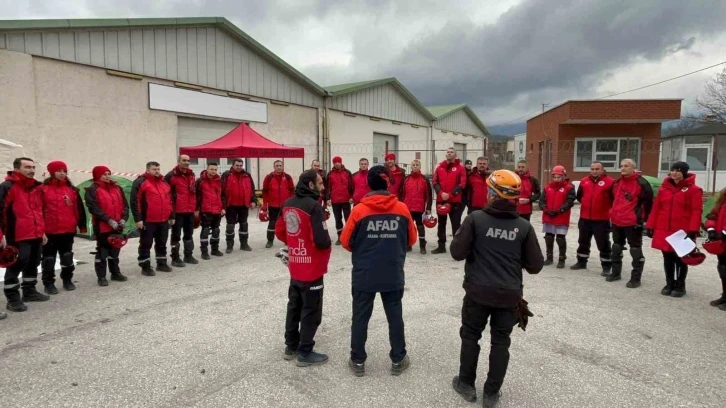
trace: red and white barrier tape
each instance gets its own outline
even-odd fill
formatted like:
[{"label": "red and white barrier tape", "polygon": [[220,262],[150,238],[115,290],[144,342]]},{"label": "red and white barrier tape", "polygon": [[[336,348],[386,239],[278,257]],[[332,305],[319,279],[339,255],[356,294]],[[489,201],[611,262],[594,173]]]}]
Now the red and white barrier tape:
[{"label": "red and white barrier tape", "polygon": [[[118,172],[111,172],[112,175],[120,176],[125,177],[136,177],[141,175],[140,173]],[[68,169],[68,172],[82,173],[87,174],[92,174],[92,171],[86,170],[85,170]],[[49,175],[48,174],[47,171],[44,171],[41,177],[45,177]],[[44,166],[46,166],[40,163],[36,163]]]}]

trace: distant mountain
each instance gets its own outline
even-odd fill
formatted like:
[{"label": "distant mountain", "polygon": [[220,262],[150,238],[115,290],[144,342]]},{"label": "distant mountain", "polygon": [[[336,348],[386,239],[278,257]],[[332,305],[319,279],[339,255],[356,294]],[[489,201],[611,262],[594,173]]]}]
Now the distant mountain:
[{"label": "distant mountain", "polygon": [[524,133],[526,132],[526,122],[521,122],[523,123],[512,124],[497,126],[487,126],[488,130],[493,134],[513,136],[517,134]]}]

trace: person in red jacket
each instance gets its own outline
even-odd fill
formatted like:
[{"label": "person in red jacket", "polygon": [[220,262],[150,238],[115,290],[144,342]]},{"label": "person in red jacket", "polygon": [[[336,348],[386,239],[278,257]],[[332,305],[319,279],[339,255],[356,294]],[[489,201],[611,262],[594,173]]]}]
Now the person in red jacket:
[{"label": "person in red jacket", "polygon": [[[3,233],[2,234],[2,230],[0,230],[0,249],[2,249],[6,247],[6,239]],[[7,318],[8,316],[6,312],[0,312],[0,320],[3,320]]]},{"label": "person in red jacket", "polygon": [[[726,246],[726,219],[726,189],[722,189],[719,193],[716,201],[712,209],[708,215],[705,225],[708,235],[708,241],[720,241],[722,245]],[[717,267],[717,271],[721,281],[722,292],[720,297],[710,302],[711,306],[716,307],[723,311],[726,311],[726,251],[717,255],[718,262]]]},{"label": "person in red jacket", "polygon": [[569,228],[571,209],[575,205],[576,195],[574,186],[567,177],[565,167],[558,165],[553,168],[551,173],[553,181],[548,184],[544,189],[541,195],[539,204],[543,212],[542,220],[543,224],[543,232],[545,233],[546,255],[545,265],[551,265],[553,262],[553,255],[554,243],[556,240],[559,251],[559,257],[556,267],[560,269],[565,268],[566,251],[566,235]]},{"label": "person in red jacket", "polygon": [[[171,193],[174,210],[175,222],[173,225],[171,236],[171,250],[172,265],[176,267],[185,267],[185,264],[198,264],[198,260],[193,257],[194,242],[193,240],[194,218],[200,216],[196,210],[196,193],[195,189],[196,183],[194,172],[189,168],[190,164],[190,157],[186,155],[180,155],[178,158],[178,164],[173,170],[166,174],[165,180],[171,188]],[[183,230],[183,260],[180,256],[180,253],[182,237]]]},{"label": "person in red jacket", "polygon": [[[446,160],[440,163],[434,172],[433,179],[433,187],[437,195],[436,200],[436,204],[449,204],[451,207],[448,216],[451,221],[452,236],[455,234],[461,223],[461,218],[463,211],[462,198],[467,179],[466,174],[466,169],[462,166],[460,161],[454,148],[448,148],[446,152]],[[447,219],[446,215],[438,215],[438,247],[432,251],[432,254],[441,254],[446,252],[446,233]]]},{"label": "person in red jacket", "polygon": [[670,174],[664,180],[654,201],[646,226],[646,234],[652,238],[651,247],[662,251],[666,278],[666,285],[661,292],[662,296],[683,297],[686,293],[685,283],[688,271],[688,267],[665,239],[679,230],[685,231],[690,239],[695,240],[700,231],[703,208],[703,190],[695,184],[697,175],[689,173],[689,165],[685,162],[676,162],[671,165]]},{"label": "person in red jacket", "polygon": [[[432,187],[429,181],[421,172],[421,164],[420,160],[416,159],[411,162],[411,174],[404,179],[400,200],[407,206],[416,225],[418,232],[419,245],[421,254],[427,254],[425,228],[423,224],[424,213],[428,217],[431,213],[433,197]],[[413,247],[409,246],[406,250],[411,251]]]},{"label": "person in red jacket", "polygon": [[169,235],[169,227],[174,224],[176,220],[173,208],[171,188],[162,176],[159,163],[152,161],[146,164],[146,173],[140,176],[133,182],[130,197],[130,208],[136,222],[136,226],[140,232],[140,238],[138,250],[138,263],[142,269],[142,276],[155,276],[155,272],[151,267],[150,250],[154,244],[156,271],[166,272],[172,271],[167,262],[167,253],[166,246]]},{"label": "person in red jacket", "polygon": [[613,242],[611,256],[611,263],[612,267],[611,274],[606,277],[606,281],[611,282],[621,279],[623,251],[626,241],[629,246],[632,259],[632,268],[631,277],[625,287],[632,288],[639,288],[645,260],[642,248],[643,225],[646,221],[651,211],[653,200],[653,191],[649,183],[635,171],[636,163],[631,159],[623,159],[621,163],[621,178],[616,181],[613,186],[613,202],[610,212]]},{"label": "person in red jacket", "polygon": [[531,175],[526,160],[520,160],[517,164],[517,173],[520,177],[522,183],[521,186],[521,194],[518,200],[517,210],[521,217],[530,222],[532,211],[532,203],[540,201],[541,193],[541,188],[539,180]]},{"label": "person in red jacket", "polygon": [[388,153],[384,156],[385,162],[385,167],[389,172],[391,177],[388,188],[389,192],[395,196],[400,197],[401,192],[404,178],[406,177],[405,170],[399,167],[396,163],[396,155],[393,153]]},{"label": "person in red jacket", "polygon": [[230,253],[233,251],[235,226],[238,222],[240,224],[239,231],[240,249],[246,251],[252,251],[248,244],[248,222],[249,208],[255,208],[257,204],[255,193],[255,185],[250,174],[243,169],[243,159],[235,159],[232,168],[228,171],[224,172],[221,177],[222,185],[223,202],[225,207],[226,229],[225,233],[227,246],[226,253]]},{"label": "person in red jacket", "polygon": [[266,248],[272,248],[275,235],[275,224],[280,212],[282,206],[286,200],[294,195],[295,185],[291,176],[284,172],[283,161],[277,160],[273,163],[274,167],[274,171],[266,176],[263,182],[262,194],[263,198],[263,205],[267,207],[269,219],[267,233],[267,241]]},{"label": "person in red jacket", "polygon": [[222,183],[220,175],[218,173],[218,164],[213,162],[208,162],[206,170],[202,172],[196,182],[197,200],[197,210],[200,214],[201,221],[200,244],[201,256],[205,261],[210,259],[209,246],[211,242],[211,255],[220,257],[224,254],[219,250],[221,217],[225,215],[225,211],[222,196]]},{"label": "person in red jacket", "polygon": [[[325,186],[329,185],[328,184],[327,179],[327,175],[324,169],[322,169],[320,162],[317,158],[311,162],[311,169],[316,171],[321,177]],[[329,195],[329,191],[326,189],[322,191],[318,200],[321,205],[324,209],[330,205],[329,200],[330,200]]]},{"label": "person in red jacket", "polygon": [[368,172],[369,162],[367,158],[361,158],[359,161],[359,171],[352,175],[354,189],[353,196],[353,204],[354,206],[360,203],[360,200],[368,194],[371,190],[367,183]]},{"label": "person in red jacket", "polygon": [[613,202],[613,194],[612,190],[614,179],[606,175],[602,163],[598,161],[593,161],[590,166],[590,175],[582,179],[577,190],[577,200],[581,203],[580,216],[578,223],[579,233],[577,255],[577,262],[569,269],[574,270],[586,269],[591,247],[591,241],[594,236],[600,255],[602,270],[601,276],[607,276],[611,269],[611,253],[609,212]]},{"label": "person in red jacket", "polygon": [[87,233],[86,214],[79,190],[71,183],[67,176],[67,165],[61,161],[52,161],[47,166],[49,176],[44,182],[41,188],[42,192],[45,233],[49,241],[43,246],[41,268],[44,287],[47,294],[58,294],[58,290],[55,285],[55,273],[56,255],[60,258],[61,271],[60,276],[65,290],[69,291],[76,290],[72,280],[75,268],[73,251],[74,239],[76,232]]},{"label": "person in red jacket", "polygon": [[284,204],[275,227],[276,237],[287,245],[277,255],[288,268],[290,275],[285,333],[285,350],[282,358],[289,360],[297,358],[296,365],[300,367],[323,364],[329,359],[327,355],[313,351],[315,343],[314,337],[322,319],[323,294],[324,286],[323,277],[327,273],[331,252],[331,241],[325,221],[324,210],[317,200],[324,189],[323,179],[316,170],[312,169],[302,173],[297,184],[294,197],[289,198]]},{"label": "person in red jacket", "polygon": [[[0,187],[0,229],[5,232],[7,244],[17,248],[19,252],[18,260],[5,270],[4,281],[4,291],[7,301],[7,310],[21,312],[28,309],[23,302],[47,301],[50,297],[41,293],[36,290],[38,267],[41,261],[42,247],[47,241],[44,224],[41,183],[34,179],[35,171],[35,164],[32,159],[24,157],[13,160],[13,170],[9,172]],[[21,272],[23,276],[22,286],[19,279]],[[20,294],[21,285],[23,294],[22,299]]]},{"label": "person in red jacket", "polygon": [[470,214],[474,211],[483,209],[488,203],[488,188],[486,181],[491,173],[488,169],[488,159],[485,157],[479,157],[477,160],[477,167],[473,171],[469,173],[467,178],[468,208],[468,214]]},{"label": "person in red jacket", "polygon": [[354,185],[351,172],[345,168],[340,157],[337,156],[333,158],[333,169],[328,173],[327,180],[328,184],[326,188],[332,206],[333,214],[335,218],[336,228],[338,239],[334,245],[340,245],[340,235],[342,234],[344,223],[350,215],[353,199]]},{"label": "person in red jacket", "polygon": [[99,286],[109,286],[106,277],[107,266],[111,276],[111,280],[118,281],[126,281],[127,277],[121,273],[119,265],[120,248],[113,248],[108,241],[109,236],[123,233],[129,214],[129,204],[123,190],[115,181],[111,180],[111,173],[109,168],[105,166],[97,166],[92,169],[93,183],[85,189],[85,203],[92,217],[92,224],[97,243],[95,259],[95,271],[97,275]]}]

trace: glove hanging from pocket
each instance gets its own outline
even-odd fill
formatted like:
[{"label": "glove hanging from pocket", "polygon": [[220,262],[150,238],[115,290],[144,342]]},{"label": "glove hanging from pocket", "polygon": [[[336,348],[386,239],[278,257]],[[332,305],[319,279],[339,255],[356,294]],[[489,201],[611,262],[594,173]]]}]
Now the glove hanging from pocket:
[{"label": "glove hanging from pocket", "polygon": [[528,307],[528,302],[522,298],[521,298],[517,307],[517,325],[524,331],[526,331],[526,327],[528,323],[528,318],[535,316],[531,312]]}]

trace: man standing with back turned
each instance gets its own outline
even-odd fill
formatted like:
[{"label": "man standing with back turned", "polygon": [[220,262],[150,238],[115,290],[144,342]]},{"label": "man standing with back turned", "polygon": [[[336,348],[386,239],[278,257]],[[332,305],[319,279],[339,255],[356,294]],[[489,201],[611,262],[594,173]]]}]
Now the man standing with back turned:
[{"label": "man standing with back turned", "polygon": [[345,249],[352,252],[352,290],[353,302],[351,352],[349,366],[356,376],[361,377],[365,375],[365,362],[367,358],[365,348],[369,320],[372,314],[376,293],[380,292],[389,327],[389,337],[391,345],[390,357],[392,361],[391,374],[395,376],[399,375],[409,367],[410,363],[406,350],[402,309],[402,300],[405,282],[404,269],[407,247],[415,245],[417,238],[417,229],[406,205],[389,192],[388,187],[390,172],[382,166],[375,166],[369,171],[368,183],[372,191],[354,208],[340,238],[342,244]]},{"label": "man standing with back turned", "polygon": [[455,235],[450,246],[451,255],[456,261],[466,260],[463,288],[466,292],[463,302],[462,312],[460,368],[459,375],[453,378],[452,386],[466,401],[473,402],[477,399],[475,384],[480,349],[479,341],[489,319],[491,327],[491,345],[488,376],[484,386],[483,407],[493,407],[498,403],[509,360],[510,335],[517,322],[525,329],[528,310],[523,299],[522,268],[531,274],[539,273],[543,267],[544,261],[535,232],[530,223],[518,214],[516,201],[520,196],[521,178],[510,170],[496,170],[487,179],[488,193],[488,205],[481,211],[475,211],[468,215]]}]

